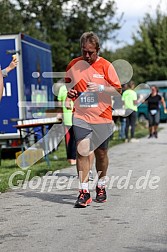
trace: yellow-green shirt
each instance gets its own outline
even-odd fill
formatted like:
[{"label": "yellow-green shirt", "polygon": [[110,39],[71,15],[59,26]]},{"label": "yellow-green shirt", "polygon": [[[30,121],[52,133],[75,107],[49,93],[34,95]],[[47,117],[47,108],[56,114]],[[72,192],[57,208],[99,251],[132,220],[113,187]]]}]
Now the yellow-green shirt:
[{"label": "yellow-green shirt", "polygon": [[[72,126],[72,110],[66,108],[65,106],[65,102],[67,95],[67,89],[65,85],[64,85],[60,87],[58,94],[58,101],[61,101],[62,102],[63,110],[63,114],[64,124],[68,126]],[[73,101],[70,102],[73,104]]]},{"label": "yellow-green shirt", "polygon": [[127,89],[129,90],[124,91],[122,95],[122,100],[123,100],[125,105],[125,109],[130,109],[134,111],[137,111],[137,105],[133,104],[135,103],[133,102],[137,100],[137,95],[135,91],[131,89]]}]

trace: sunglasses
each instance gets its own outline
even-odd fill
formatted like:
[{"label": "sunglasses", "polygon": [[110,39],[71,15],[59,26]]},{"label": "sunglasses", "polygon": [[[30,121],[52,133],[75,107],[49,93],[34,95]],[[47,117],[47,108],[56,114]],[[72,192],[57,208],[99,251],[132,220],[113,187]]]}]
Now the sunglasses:
[{"label": "sunglasses", "polygon": [[87,54],[91,57],[95,52],[96,54],[96,51],[90,52],[92,51],[87,51],[82,49],[82,53],[83,55],[87,55]]}]

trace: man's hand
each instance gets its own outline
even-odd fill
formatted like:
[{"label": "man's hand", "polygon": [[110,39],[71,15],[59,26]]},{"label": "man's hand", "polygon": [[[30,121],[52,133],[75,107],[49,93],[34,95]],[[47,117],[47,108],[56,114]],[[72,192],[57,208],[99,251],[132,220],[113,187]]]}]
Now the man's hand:
[{"label": "man's hand", "polygon": [[164,113],[167,114],[167,109],[165,107],[164,109]]},{"label": "man's hand", "polygon": [[57,117],[58,120],[62,120],[62,113],[57,113],[56,117]]},{"label": "man's hand", "polygon": [[77,96],[77,91],[73,89],[70,89],[67,94],[67,97],[72,99],[73,98]]},{"label": "man's hand", "polygon": [[65,104],[65,107],[70,110],[72,110],[73,109],[72,102],[71,98],[69,98],[67,97],[64,104]]},{"label": "man's hand", "polygon": [[99,87],[100,85],[93,82],[87,82],[87,88],[89,92],[98,92],[99,91]]},{"label": "man's hand", "polygon": [[8,73],[12,70],[16,68],[17,66],[18,61],[16,57],[13,57],[13,58],[8,67],[6,67],[6,72]]}]

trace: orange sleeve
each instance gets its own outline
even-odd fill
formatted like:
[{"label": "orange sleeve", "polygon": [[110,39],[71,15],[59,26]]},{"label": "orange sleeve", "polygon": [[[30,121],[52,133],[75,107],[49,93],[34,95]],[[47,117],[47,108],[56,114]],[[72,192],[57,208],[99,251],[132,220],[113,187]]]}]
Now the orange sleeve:
[{"label": "orange sleeve", "polygon": [[109,63],[105,69],[106,73],[106,81],[114,87],[120,89],[118,88],[122,88],[121,85],[120,81],[115,69],[111,63]]}]

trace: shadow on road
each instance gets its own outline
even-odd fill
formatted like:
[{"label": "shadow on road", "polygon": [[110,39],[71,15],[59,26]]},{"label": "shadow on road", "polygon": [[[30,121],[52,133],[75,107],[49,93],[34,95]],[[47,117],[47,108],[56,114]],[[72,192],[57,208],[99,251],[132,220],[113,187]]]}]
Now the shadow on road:
[{"label": "shadow on road", "polygon": [[76,200],[76,193],[72,195],[70,194],[71,195],[65,194],[54,194],[41,192],[37,193],[39,192],[24,192],[22,193],[18,193],[18,195],[21,195],[28,198],[37,198],[41,200],[46,201],[62,204],[74,205],[74,203]]}]

